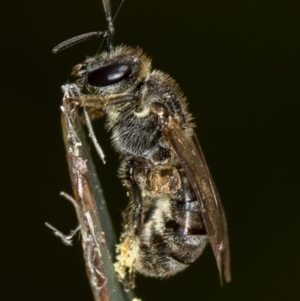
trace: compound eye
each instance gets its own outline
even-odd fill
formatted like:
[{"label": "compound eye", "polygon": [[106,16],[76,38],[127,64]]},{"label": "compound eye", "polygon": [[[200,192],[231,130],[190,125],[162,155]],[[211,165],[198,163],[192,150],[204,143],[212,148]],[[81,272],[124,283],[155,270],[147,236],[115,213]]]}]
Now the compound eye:
[{"label": "compound eye", "polygon": [[131,75],[132,71],[132,69],[130,65],[122,63],[114,63],[112,64],[98,68],[88,73],[87,81],[89,85],[93,86],[102,87],[112,85],[121,81],[127,78]]}]

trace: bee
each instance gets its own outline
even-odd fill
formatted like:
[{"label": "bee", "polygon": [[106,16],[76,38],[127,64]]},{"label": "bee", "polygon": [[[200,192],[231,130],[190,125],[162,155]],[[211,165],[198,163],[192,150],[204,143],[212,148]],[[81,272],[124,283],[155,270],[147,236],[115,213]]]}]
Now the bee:
[{"label": "bee", "polygon": [[161,278],[168,277],[185,269],[199,257],[208,243],[211,245],[216,261],[221,283],[231,281],[230,266],[230,258],[226,219],[220,198],[194,131],[191,114],[188,112],[186,99],[174,79],[164,72],[151,69],[151,60],[141,49],[122,45],[113,48],[114,28],[109,0],[102,0],[108,26],[107,31],[87,33],[63,42],[53,49],[54,54],[75,44],[92,38],[103,37],[107,49],[100,54],[87,59],[73,68],[72,75],[75,79],[70,88],[73,92],[69,100],[87,109],[91,117],[105,115],[107,129],[112,133],[111,138],[113,147],[122,157],[119,175],[129,194],[129,204],[124,214],[124,227],[117,249],[115,268],[119,278],[127,289],[134,287],[134,278],[136,272],[149,276]]}]

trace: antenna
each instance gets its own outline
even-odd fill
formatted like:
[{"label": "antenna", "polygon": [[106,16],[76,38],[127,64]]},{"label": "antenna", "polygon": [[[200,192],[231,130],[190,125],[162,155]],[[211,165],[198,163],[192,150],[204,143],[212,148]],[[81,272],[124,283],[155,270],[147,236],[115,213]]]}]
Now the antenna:
[{"label": "antenna", "polygon": [[111,11],[111,7],[110,0],[102,0],[102,2],[108,27],[106,31],[91,32],[74,37],[67,40],[54,47],[52,51],[55,55],[56,54],[74,45],[91,39],[94,38],[104,37],[107,51],[109,53],[111,52],[114,35],[115,30],[114,29]]}]

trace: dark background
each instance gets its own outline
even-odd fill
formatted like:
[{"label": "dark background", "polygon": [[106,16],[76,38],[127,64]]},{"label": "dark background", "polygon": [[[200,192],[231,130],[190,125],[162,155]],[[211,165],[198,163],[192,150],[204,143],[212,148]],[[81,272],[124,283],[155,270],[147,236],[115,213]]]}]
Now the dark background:
[{"label": "dark background", "polygon": [[[300,247],[299,142],[299,54],[300,5],[298,1],[250,0],[239,1],[193,0],[180,1],[162,0],[143,1],[126,0],[115,22],[117,44],[123,43],[134,46],[141,46],[153,59],[153,66],[170,74],[177,80],[188,98],[190,110],[196,118],[198,135],[221,195],[228,219],[232,258],[232,282],[221,289],[212,251],[208,247],[203,256],[185,272],[164,281],[137,277],[138,295],[146,301],[155,300],[300,300],[300,266],[299,251]],[[80,44],[57,55],[52,55],[51,50],[56,44],[79,34],[107,28],[100,0],[52,1],[2,2],[1,31],[1,155],[1,279],[0,300],[93,300],[86,277],[80,242],[75,239],[75,247],[66,247],[43,225],[46,220],[66,233],[77,226],[74,208],[58,195],[61,190],[71,193],[60,125],[61,85],[67,81],[71,68],[85,58],[96,54],[101,41],[97,40]],[[116,228],[119,232],[121,221],[120,214],[127,204],[125,193],[116,175],[118,157],[110,147],[108,135],[103,130],[103,121],[95,123],[108,163],[103,167],[99,161],[100,177]],[[113,0],[113,12],[117,9],[119,0]]]}]

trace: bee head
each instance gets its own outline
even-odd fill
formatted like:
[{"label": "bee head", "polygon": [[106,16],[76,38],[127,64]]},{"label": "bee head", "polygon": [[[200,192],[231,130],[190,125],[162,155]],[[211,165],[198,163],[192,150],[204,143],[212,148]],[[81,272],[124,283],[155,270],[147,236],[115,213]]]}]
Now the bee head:
[{"label": "bee head", "polygon": [[103,97],[112,94],[130,93],[142,82],[146,81],[149,75],[149,71],[151,66],[151,60],[143,53],[141,49],[124,46],[119,46],[113,49],[112,49],[110,53],[104,52],[94,57],[86,59],[82,64],[77,65],[73,68],[72,75],[77,78],[76,83],[82,90],[87,90],[89,93],[96,94]]}]

